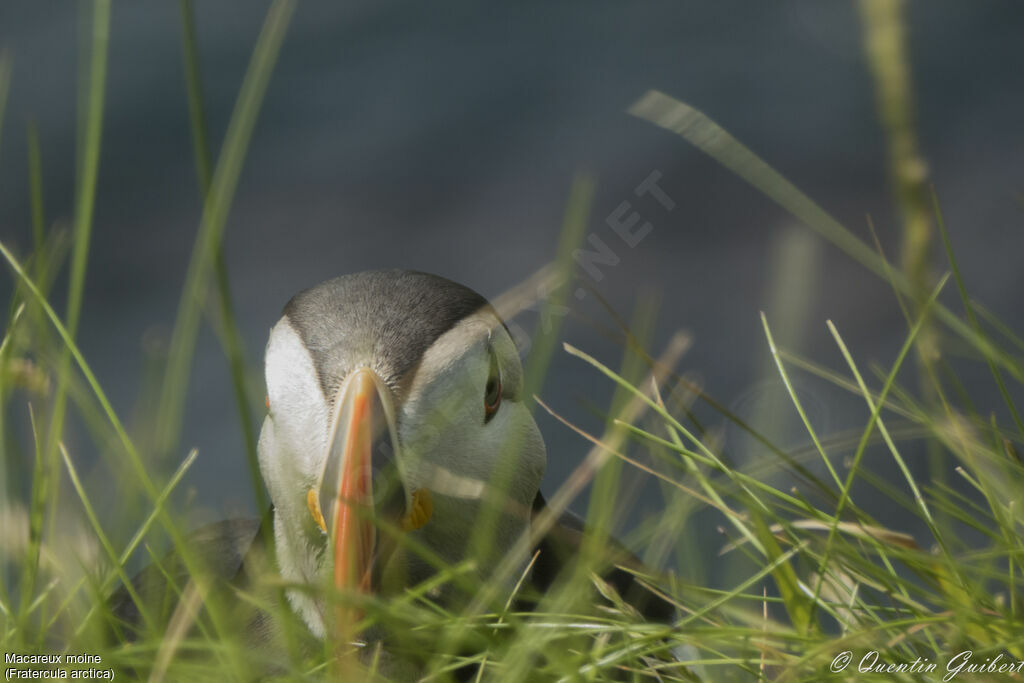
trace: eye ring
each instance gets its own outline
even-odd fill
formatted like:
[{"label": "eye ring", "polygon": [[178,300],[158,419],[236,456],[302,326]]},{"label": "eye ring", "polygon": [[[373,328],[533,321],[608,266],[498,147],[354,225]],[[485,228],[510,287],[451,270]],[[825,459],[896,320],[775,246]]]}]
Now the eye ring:
[{"label": "eye ring", "polygon": [[485,423],[489,421],[497,412],[501,404],[503,390],[500,373],[496,358],[492,352],[490,365],[490,369],[487,382],[485,386],[484,397]]}]

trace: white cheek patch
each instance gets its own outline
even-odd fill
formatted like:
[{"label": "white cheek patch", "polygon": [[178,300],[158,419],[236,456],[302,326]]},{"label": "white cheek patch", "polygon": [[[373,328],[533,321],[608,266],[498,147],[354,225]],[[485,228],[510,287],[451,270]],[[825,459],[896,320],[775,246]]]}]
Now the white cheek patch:
[{"label": "white cheek patch", "polygon": [[[260,467],[275,507],[274,521],[275,537],[279,549],[277,555],[282,577],[289,581],[304,583],[315,581],[319,572],[318,558],[299,531],[309,520],[304,487],[315,482],[324,465],[329,415],[313,362],[308,350],[288,319],[284,317],[272,328],[266,351],[265,374],[270,412],[264,423],[259,446]],[[315,635],[322,636],[325,631],[318,603],[305,594],[289,590],[288,598]]]},{"label": "white cheek patch", "polygon": [[[483,311],[466,318],[436,340],[423,354],[402,409],[404,419],[399,424],[407,467],[414,481],[408,483],[412,488],[423,486],[454,498],[473,499],[482,497],[498,460],[509,457],[520,458],[515,483],[522,487],[522,496],[531,502],[545,464],[544,444],[527,409],[516,400],[521,390],[521,368],[511,339],[493,314]],[[484,391],[489,363],[488,343],[498,356],[508,404],[502,407],[490,423],[485,422]]]},{"label": "white cheek patch", "polygon": [[272,330],[266,352],[265,372],[270,409],[277,445],[288,444],[292,466],[305,476],[315,476],[326,452],[329,412],[310,353],[288,319],[284,316]]}]

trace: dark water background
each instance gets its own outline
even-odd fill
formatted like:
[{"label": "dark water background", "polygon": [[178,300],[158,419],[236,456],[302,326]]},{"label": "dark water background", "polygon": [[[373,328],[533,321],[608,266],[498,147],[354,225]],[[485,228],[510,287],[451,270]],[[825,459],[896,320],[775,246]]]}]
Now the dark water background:
[{"label": "dark water background", "polygon": [[[870,214],[890,255],[898,248],[899,219],[886,183],[883,136],[875,112],[873,87],[862,53],[857,5],[847,2],[600,2],[432,3],[396,2],[301,3],[293,20],[255,132],[227,228],[226,251],[239,322],[250,362],[258,368],[268,330],[293,292],[338,274],[383,266],[435,271],[493,297],[553,258],[572,176],[584,168],[598,180],[589,230],[614,247],[621,260],[593,285],[626,318],[641,296],[661,299],[652,348],[657,353],[675,329],[689,329],[695,341],[681,366],[718,398],[789,446],[806,442],[773,370],[757,312],[765,310],[781,343],[835,369],[843,365],[823,321],[833,319],[859,361],[892,363],[906,329],[890,288],[685,142],[624,113],[648,88],[658,88],[706,112],[862,237]],[[83,350],[122,415],[132,416],[144,370],[144,341],[166,337],[172,324],[200,212],[184,92],[178,3],[119,3],[114,8],[103,144],[93,242],[79,339]],[[1020,333],[1024,202],[1024,10],[1018,2],[963,3],[951,0],[910,3],[908,19],[919,137],[972,293]],[[22,255],[31,247],[23,126],[34,117],[41,135],[48,217],[68,223],[72,212],[80,5],[5,1],[0,9],[0,44],[14,56],[14,76],[0,150],[0,233]],[[226,363],[214,335],[206,328],[199,337],[180,453],[195,445],[201,455],[184,486],[193,492],[195,521],[254,511]],[[267,3],[200,2],[196,12],[212,140],[220,141]],[[612,387],[585,364],[559,353],[543,390],[547,402],[590,429],[601,428],[583,399],[607,406]],[[863,424],[868,415],[861,401],[801,378],[811,415],[822,432]],[[586,453],[587,444],[545,415],[537,416],[550,450],[545,489],[552,492]],[[625,247],[603,221],[625,199],[654,227],[636,248]],[[615,367],[621,350],[583,325],[570,321],[565,337]],[[984,408],[1001,411],[984,366],[964,365],[966,382]],[[654,170],[677,206],[670,214],[649,197],[636,200],[632,189]],[[706,409],[736,459],[758,456],[753,445]],[[643,495],[627,506],[632,520],[659,509],[658,496]],[[88,469],[90,488],[109,491],[109,467],[100,462]],[[68,445],[85,463],[94,462],[96,447],[82,433]],[[612,323],[591,296],[573,306],[606,326]],[[891,469],[888,452],[876,448],[868,461],[884,473]],[[877,514],[895,523],[906,516],[882,500]],[[704,534],[721,520],[709,513],[696,521]],[[919,453],[910,448],[916,471],[925,472]],[[527,312],[519,323],[531,329],[537,316]]]}]

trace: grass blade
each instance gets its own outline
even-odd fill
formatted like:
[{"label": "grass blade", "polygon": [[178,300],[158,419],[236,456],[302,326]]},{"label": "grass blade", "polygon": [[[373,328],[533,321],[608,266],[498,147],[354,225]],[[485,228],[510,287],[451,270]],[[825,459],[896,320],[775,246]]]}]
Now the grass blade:
[{"label": "grass blade", "polygon": [[770,350],[786,389],[821,458],[837,485],[841,487],[842,483],[806,414],[792,384],[781,358],[770,329],[765,314],[761,311],[761,318]]}]

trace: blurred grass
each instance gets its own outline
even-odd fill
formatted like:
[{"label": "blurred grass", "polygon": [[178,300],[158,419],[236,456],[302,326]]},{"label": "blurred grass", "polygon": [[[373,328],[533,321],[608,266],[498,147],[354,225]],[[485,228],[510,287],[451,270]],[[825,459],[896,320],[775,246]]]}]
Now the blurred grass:
[{"label": "blurred grass", "polygon": [[923,305],[932,286],[934,264],[933,251],[933,219],[928,200],[927,166],[917,143],[913,109],[913,91],[904,17],[907,5],[904,0],[860,0],[859,7],[864,28],[865,53],[875,86],[878,112],[886,136],[887,170],[903,220],[902,230],[901,267],[910,282],[915,305]]},{"label": "blurred grass", "polygon": [[[214,265],[218,307],[218,320],[222,342],[229,364],[243,441],[248,462],[251,481],[258,509],[266,509],[268,505],[259,468],[256,441],[256,428],[252,419],[251,400],[245,376],[246,361],[244,348],[234,315],[225,253],[222,238],[214,241]],[[203,94],[198,44],[192,0],[181,0],[183,52],[190,121],[194,146],[194,154],[200,195],[204,205],[209,199],[213,178],[212,163]]]},{"label": "blurred grass", "polygon": [[[205,199],[202,218],[189,265],[171,341],[167,366],[158,412],[155,448],[159,455],[169,454],[176,448],[181,426],[183,408],[200,319],[222,239],[230,207],[260,106],[264,95],[295,4],[293,0],[277,0],[271,6],[240,89],[236,105],[229,122],[221,154],[212,175],[208,191],[204,191]],[[194,135],[197,141],[197,163],[201,169],[208,164],[208,155],[201,146],[205,140],[205,126],[199,109],[193,116]],[[189,76],[190,100],[201,102],[198,92],[199,84]],[[194,51],[193,41],[186,30],[186,56]]]},{"label": "blurred grass", "polygon": [[[91,234],[100,151],[110,17],[110,2],[94,2],[92,21],[91,52],[85,101],[81,103],[82,157],[78,172],[72,240],[72,251],[65,319],[68,337],[74,340],[80,318]],[[36,467],[34,472],[30,520],[28,557],[21,577],[22,605],[26,604],[28,597],[34,593],[42,535],[43,516],[47,513],[51,523],[48,531],[53,534],[56,517],[56,505],[60,498],[58,460],[59,436],[64,430],[71,357],[68,346],[62,352],[57,377],[56,394],[50,412],[46,439],[41,445],[36,438]]]},{"label": "blurred grass", "polygon": [[[661,93],[651,92],[629,110],[709,154],[910,299],[907,337],[890,365],[865,372],[835,325],[827,325],[847,369],[839,373],[777,345],[770,316],[762,316],[766,343],[807,441],[790,448],[774,443],[677,370],[688,337],[674,334],[657,358],[651,352],[656,306],[640,302],[630,324],[621,323],[624,342],[618,369],[582,349],[564,345],[566,362],[586,362],[614,391],[596,434],[562,419],[554,400],[538,403],[593,447],[541,515],[533,537],[519,541],[497,576],[478,586],[470,562],[439,567],[436,577],[390,600],[327,593],[325,600],[362,606],[365,624],[395,632],[398,647],[440,681],[465,664],[478,667],[477,680],[735,680],[818,681],[842,650],[877,650],[884,661],[936,660],[968,648],[980,659],[1002,652],[1022,660],[1020,608],[1022,547],[1017,489],[1024,473],[1020,455],[1024,432],[1013,398],[1024,376],[1019,336],[970,298],[936,202],[923,210],[917,198],[901,229],[935,220],[965,312],[963,317],[938,300],[949,274],[932,283],[906,251],[897,268],[707,116]],[[0,242],[16,283],[0,348],[0,577],[0,650],[11,653],[98,653],[121,677],[177,680],[321,677],[332,671],[334,648],[313,646],[283,599],[280,579],[213,598],[182,519],[170,508],[173,492],[198,454],[176,455],[196,335],[215,290],[213,324],[222,333],[256,499],[264,495],[257,468],[245,354],[234,319],[222,243],[230,206],[261,103],[295,3],[273,2],[258,40],[215,168],[206,127],[195,24],[191,0],[181,1],[186,89],[203,213],[183,289],[158,407],[159,421],[129,432],[74,341],[81,311],[98,174],[110,9],[106,0],[92,4],[88,68],[83,67],[81,139],[66,315],[62,319],[49,302],[50,286],[64,263],[60,232],[46,226],[38,134],[28,127],[33,249],[22,259]],[[621,531],[615,511],[632,502],[616,484],[627,466],[659,480],[663,506],[629,535],[631,547],[658,561],[649,569],[629,569],[677,608],[672,624],[648,624],[599,575],[608,566],[610,538]],[[537,535],[592,482],[587,532],[578,560],[533,612],[523,612],[507,592],[527,591],[520,578]],[[545,395],[543,380],[559,346],[561,309],[567,305],[573,252],[584,236],[594,184],[581,176],[570,195],[556,263],[557,285],[545,302],[527,374],[532,392]],[[142,548],[167,573],[183,603],[207,597],[204,611],[176,610],[166,631],[164,616],[133,593],[145,625],[140,637],[126,638],[110,615],[106,597],[126,577],[129,559]],[[127,535],[105,518],[66,441],[68,402],[82,420],[106,469],[131,473],[124,496],[138,500]],[[967,394],[952,364],[942,364],[917,391],[906,388],[905,360],[926,329],[939,352],[955,345],[990,370],[1004,405]],[[795,373],[862,398],[866,407],[861,429],[823,434],[795,387]],[[756,459],[734,459],[686,402],[696,400],[764,446]],[[252,651],[236,621],[238,606],[260,606],[282,624],[282,649]],[[955,467],[962,482],[918,479],[908,456],[926,442]],[[872,54],[878,87],[898,98],[907,86],[884,76],[904,54],[890,47]],[[469,585],[476,597],[463,609],[436,603],[432,590],[448,581]],[[718,548],[696,546],[695,514],[710,510],[722,525]],[[185,564],[186,581],[178,584],[159,558],[164,533]],[[889,453],[903,480],[889,481],[866,465],[871,448]],[[905,525],[888,529],[873,516],[877,497],[906,511]],[[61,461],[78,501],[73,507],[55,502]],[[11,70],[11,58],[0,54],[0,133]],[[914,155],[893,139],[890,174]],[[669,552],[661,545],[694,550],[664,569]],[[892,115],[895,127],[910,125],[905,111]],[[159,465],[169,458],[179,465],[166,476]],[[892,9],[865,1],[865,13]],[[50,420],[44,436],[37,418]],[[31,480],[29,495],[17,483]]]}]

